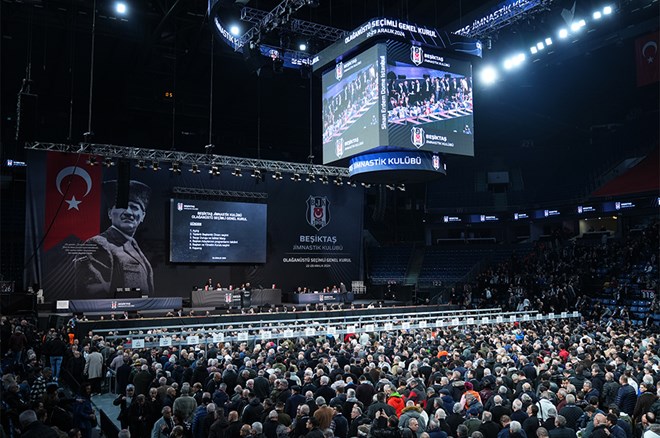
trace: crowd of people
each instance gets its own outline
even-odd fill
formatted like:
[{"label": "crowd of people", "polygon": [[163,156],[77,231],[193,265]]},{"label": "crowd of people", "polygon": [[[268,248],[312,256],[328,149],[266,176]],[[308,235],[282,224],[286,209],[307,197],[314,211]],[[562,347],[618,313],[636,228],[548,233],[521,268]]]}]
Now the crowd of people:
[{"label": "crowd of people", "polygon": [[357,74],[353,80],[341,82],[343,86],[340,91],[333,95],[323,99],[323,109],[322,113],[323,131],[323,144],[328,143],[335,137],[340,136],[353,122],[355,117],[362,108],[369,107],[375,104],[378,98],[378,82],[374,65],[371,65]]},{"label": "crowd of people", "polygon": [[[76,317],[61,328],[42,332],[26,319],[0,318],[2,358],[2,435],[13,437],[92,437],[99,418],[91,396],[113,389],[121,438],[254,438],[577,438],[657,438],[660,434],[660,359],[656,324],[633,325],[628,319],[600,313],[585,297],[585,289],[595,284],[624,300],[631,284],[640,286],[649,300],[657,290],[658,223],[633,238],[590,246],[555,242],[484,271],[477,284],[462,291],[465,306],[500,304],[511,309],[533,308],[545,312],[580,309],[582,319],[535,321],[478,326],[407,329],[398,324],[390,331],[329,336],[325,334],[276,341],[255,339],[244,342],[223,342],[192,346],[133,348],[127,337],[103,337],[93,332],[75,338]],[[116,383],[107,388],[101,386],[109,377]]]},{"label": "crowd of people", "polygon": [[[498,305],[507,310],[517,310],[534,309],[544,313],[579,310],[593,320],[608,319],[628,320],[629,316],[625,300],[633,299],[633,294],[638,292],[639,298],[650,302],[644,319],[660,311],[660,303],[657,298],[658,280],[658,255],[660,229],[658,222],[654,222],[635,234],[623,240],[608,240],[600,244],[585,244],[573,239],[557,239],[551,242],[537,243],[531,252],[520,255],[513,255],[510,259],[488,268],[479,274],[475,284],[466,284],[463,289],[452,291],[452,301],[465,307]],[[616,309],[606,308],[593,299],[599,296],[606,296],[616,300]]]},{"label": "crowd of people", "polygon": [[389,104],[388,109],[388,121],[393,122],[435,114],[439,114],[449,118],[465,115],[465,113],[451,113],[455,110],[472,110],[472,90],[470,78],[453,76],[449,74],[436,77],[426,77],[421,79],[391,79],[388,83]]},{"label": "crowd of people", "polygon": [[[332,338],[301,338],[296,340],[214,344],[205,350],[166,348],[126,349],[93,334],[67,345],[58,333],[51,332],[42,340],[9,340],[13,360],[3,368],[2,416],[5,432],[50,429],[49,436],[90,436],[97,417],[91,399],[107,369],[115,376],[117,416],[126,437],[301,438],[333,437],[488,438],[574,437],[578,431],[582,438],[603,438],[613,434],[620,438],[655,438],[660,428],[654,421],[660,413],[660,381],[657,333],[651,326],[635,330],[624,322],[606,325],[584,320],[580,322],[554,321],[506,324],[460,329],[406,330]],[[62,389],[62,370],[81,356],[76,376],[85,376],[85,382],[69,397]],[[14,348],[17,342],[36,348],[35,341],[41,344],[38,353],[31,348],[24,361]],[[19,323],[10,338],[25,338],[25,324]]]}]

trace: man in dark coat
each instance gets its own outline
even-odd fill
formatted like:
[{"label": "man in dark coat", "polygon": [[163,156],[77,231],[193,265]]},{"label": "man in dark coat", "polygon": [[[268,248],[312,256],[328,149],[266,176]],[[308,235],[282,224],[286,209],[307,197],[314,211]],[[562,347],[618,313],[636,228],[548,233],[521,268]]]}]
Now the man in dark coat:
[{"label": "man in dark coat", "polygon": [[619,382],[621,386],[618,391],[616,399],[616,404],[620,411],[632,416],[634,412],[635,406],[637,401],[637,397],[635,389],[628,383],[628,379],[624,374],[620,378]]},{"label": "man in dark coat", "polygon": [[549,432],[549,438],[576,438],[575,430],[571,428],[567,427],[567,423],[566,418],[559,414],[555,419],[555,428]]},{"label": "man in dark coat", "polygon": [[31,410],[26,410],[20,414],[19,419],[21,427],[21,438],[58,438],[57,433],[51,428],[38,421],[35,411]]}]

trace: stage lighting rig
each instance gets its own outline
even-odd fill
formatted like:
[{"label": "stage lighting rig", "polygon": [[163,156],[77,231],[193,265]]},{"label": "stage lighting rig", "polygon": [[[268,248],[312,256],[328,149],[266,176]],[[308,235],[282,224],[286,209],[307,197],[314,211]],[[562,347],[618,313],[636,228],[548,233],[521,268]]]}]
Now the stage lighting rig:
[{"label": "stage lighting rig", "polygon": [[291,180],[295,182],[299,182],[301,179],[300,174],[296,173],[295,173],[291,176]]},{"label": "stage lighting rig", "polygon": [[113,158],[108,157],[104,159],[104,163],[103,164],[107,167],[105,168],[109,168],[115,165],[115,162],[111,159]]},{"label": "stage lighting rig", "polygon": [[138,163],[134,166],[137,168],[141,170],[144,170],[146,168],[146,164],[145,160],[138,160]]},{"label": "stage lighting rig", "polygon": [[272,175],[272,177],[273,179],[278,180],[282,180],[282,174],[279,170]]},{"label": "stage lighting rig", "polygon": [[94,165],[95,167],[98,163],[96,157],[92,156],[91,155],[87,161],[87,164],[93,167]]},{"label": "stage lighting rig", "polygon": [[209,174],[212,176],[219,176],[220,174],[220,167],[217,165],[212,165],[209,171]]},{"label": "stage lighting rig", "polygon": [[192,164],[191,168],[189,170],[191,173],[196,174],[200,173],[200,170],[198,164]]},{"label": "stage lighting rig", "polygon": [[153,171],[157,171],[160,170],[159,162],[154,160],[153,162],[152,160],[152,166],[151,166]]},{"label": "stage lighting rig", "polygon": [[232,175],[236,177],[242,177],[242,170],[240,168],[236,168],[232,171]]},{"label": "stage lighting rig", "polygon": [[173,161],[169,169],[172,172],[176,175],[180,175],[181,173],[181,164],[177,161]]}]

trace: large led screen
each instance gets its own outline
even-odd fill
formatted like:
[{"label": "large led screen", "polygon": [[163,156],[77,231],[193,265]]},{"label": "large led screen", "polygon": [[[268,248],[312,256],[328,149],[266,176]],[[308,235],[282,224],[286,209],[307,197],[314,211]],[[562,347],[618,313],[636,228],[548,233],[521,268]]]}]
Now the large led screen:
[{"label": "large led screen", "polygon": [[446,56],[443,52],[395,41],[389,41],[374,46],[351,58],[336,63],[334,70],[329,70],[322,76],[323,100],[322,124],[323,128],[323,163],[329,163],[339,161],[377,148],[414,149],[457,155],[474,156],[473,118],[472,67],[470,62]]},{"label": "large led screen", "polygon": [[377,45],[354,57],[336,64],[335,69],[327,72],[322,76],[323,102],[322,116],[323,142],[323,163],[329,163],[364,152],[377,146],[381,143],[379,76],[380,70],[384,75],[385,61],[385,46]]},{"label": "large led screen", "polygon": [[443,153],[474,156],[472,70],[470,62],[451,58],[442,53],[422,47],[389,41],[387,45],[387,108],[388,146],[417,149]]},{"label": "large led screen", "polygon": [[266,263],[266,204],[202,200],[170,199],[170,210],[171,229],[170,236],[170,262],[205,263]]}]

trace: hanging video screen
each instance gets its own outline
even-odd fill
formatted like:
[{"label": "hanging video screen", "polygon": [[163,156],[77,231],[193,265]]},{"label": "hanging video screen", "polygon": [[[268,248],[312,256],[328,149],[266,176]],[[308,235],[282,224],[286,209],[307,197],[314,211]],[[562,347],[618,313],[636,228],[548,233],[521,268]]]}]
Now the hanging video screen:
[{"label": "hanging video screen", "polygon": [[170,199],[170,261],[186,263],[266,263],[266,256],[267,208],[266,204],[205,200]]},{"label": "hanging video screen", "polygon": [[353,57],[337,63],[334,70],[327,71],[322,77],[322,90],[323,163],[328,163],[358,154],[379,146],[381,129],[380,125],[379,82],[378,77],[381,64],[384,69],[385,57],[385,46],[376,45]]},{"label": "hanging video screen", "polygon": [[413,148],[443,153],[474,156],[472,68],[470,62],[452,58],[441,52],[433,51],[425,47],[415,46],[393,41],[387,41],[387,111],[388,145],[394,147]]}]

